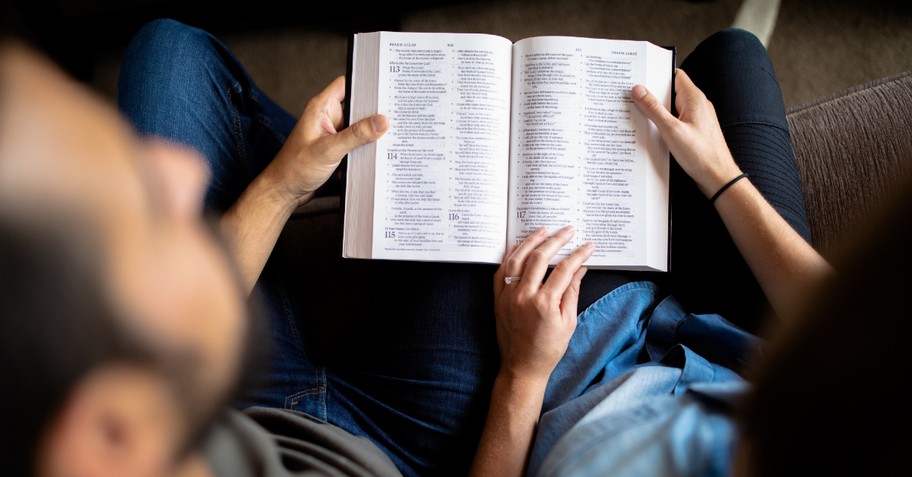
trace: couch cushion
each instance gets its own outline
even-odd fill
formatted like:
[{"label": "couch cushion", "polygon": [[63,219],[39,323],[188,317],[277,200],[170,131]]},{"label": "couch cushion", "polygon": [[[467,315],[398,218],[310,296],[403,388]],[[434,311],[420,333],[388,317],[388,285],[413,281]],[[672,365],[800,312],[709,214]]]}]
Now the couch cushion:
[{"label": "couch cushion", "polygon": [[912,171],[912,70],[848,89],[789,110],[787,114],[799,174],[804,189],[809,222],[815,247],[829,259],[850,241],[855,227],[889,196],[893,188],[906,181]]}]

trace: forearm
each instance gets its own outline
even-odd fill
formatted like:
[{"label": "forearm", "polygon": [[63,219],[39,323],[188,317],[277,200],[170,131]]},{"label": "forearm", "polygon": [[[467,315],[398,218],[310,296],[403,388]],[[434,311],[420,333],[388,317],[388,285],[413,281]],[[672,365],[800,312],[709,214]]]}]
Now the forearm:
[{"label": "forearm", "polygon": [[[763,290],[773,309],[781,315],[803,298],[807,290],[813,287],[831,272],[831,267],[815,250],[798,235],[748,180],[739,180],[721,194],[714,204],[732,238]],[[677,94],[675,103],[679,112],[677,119],[642,86],[635,86],[630,93],[638,109],[654,122],[679,165],[696,183],[702,193],[708,198],[712,197],[733,178],[742,173],[733,159],[724,137],[713,105],[682,70],[678,70],[675,79]]]},{"label": "forearm", "polygon": [[501,373],[495,381],[488,416],[470,474],[474,476],[519,476],[524,474],[541,410],[547,380],[536,379],[530,380],[517,379]]},{"label": "forearm", "polygon": [[235,203],[222,217],[220,226],[237,265],[242,283],[246,292],[250,292],[258,279],[286,223],[298,204],[303,203],[280,193],[278,189],[265,172],[254,180]]},{"label": "forearm", "polygon": [[806,292],[832,272],[830,264],[788,224],[748,180],[740,180],[718,197],[714,204],[732,238],[764,292],[774,311],[781,316],[806,297]]}]

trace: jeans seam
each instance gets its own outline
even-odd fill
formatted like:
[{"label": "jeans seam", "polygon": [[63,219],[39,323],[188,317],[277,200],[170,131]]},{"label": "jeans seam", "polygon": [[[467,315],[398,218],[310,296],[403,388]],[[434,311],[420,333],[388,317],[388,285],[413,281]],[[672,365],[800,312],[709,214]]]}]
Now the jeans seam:
[{"label": "jeans seam", "polygon": [[234,99],[242,95],[242,88],[239,82],[236,82],[227,89],[227,93],[232,100],[227,103],[230,105],[232,128],[232,132],[234,136],[236,153],[246,166],[248,162],[246,151],[244,145],[244,135],[240,117],[240,113],[235,105]]},{"label": "jeans seam", "polygon": [[320,401],[321,408],[321,412],[323,421],[328,421],[327,398],[326,375],[326,367],[319,367],[320,379],[320,386],[319,386],[321,402]]},{"label": "jeans seam", "polygon": [[283,285],[277,285],[276,288],[281,303],[286,325],[293,338],[295,348],[299,353],[301,358],[307,360],[307,354],[306,349],[303,343],[303,339],[297,327],[296,321],[288,299],[286,290]]},{"label": "jeans seam", "polygon": [[316,396],[318,400],[320,419],[327,423],[328,414],[326,402],[326,392],[327,388],[326,383],[326,374],[325,367],[319,367],[315,372],[315,385],[287,396],[284,402],[284,409],[293,411],[295,406],[299,406],[302,398],[304,399]]},{"label": "jeans seam", "polygon": [[262,113],[262,104],[259,98],[259,90],[253,89],[249,96],[251,100],[257,104],[256,112],[257,110],[257,123],[272,134],[273,138],[279,143],[282,144],[288,139],[286,135],[277,131],[272,122],[270,116]]}]

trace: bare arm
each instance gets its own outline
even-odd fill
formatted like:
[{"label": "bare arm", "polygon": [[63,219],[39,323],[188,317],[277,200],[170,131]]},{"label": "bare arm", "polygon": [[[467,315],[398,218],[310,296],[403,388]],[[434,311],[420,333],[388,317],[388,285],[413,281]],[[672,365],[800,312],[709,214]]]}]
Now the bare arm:
[{"label": "bare arm", "polygon": [[475,476],[520,476],[525,474],[528,459],[542,406],[547,380],[525,380],[500,373],[495,380],[487,418],[470,475]]},{"label": "bare arm", "polygon": [[[581,265],[594,252],[591,244],[585,244],[554,267],[547,280],[543,282],[550,260],[573,236],[572,228],[565,228],[550,237],[541,229],[527,238],[521,245],[509,251],[494,277],[496,329],[501,356],[501,366],[494,385],[488,416],[471,472],[472,476],[518,476],[524,473],[537,426],[545,391],[550,374],[564,353],[576,326],[579,286],[586,269]],[[508,285],[504,283],[504,276],[523,276],[520,281]]]},{"label": "bare arm", "polygon": [[[808,290],[833,271],[824,258],[797,234],[750,182],[749,178],[738,181],[719,196],[714,204],[729,233],[757,280],[774,310],[781,315],[799,302]],[[705,196],[710,197],[729,181],[742,173],[735,163],[725,142],[712,104],[683,71],[678,69],[676,80],[678,119],[673,116],[642,86],[635,86],[632,91],[633,103],[656,125],[678,163],[697,184]]]},{"label": "bare arm", "polygon": [[315,192],[337,168],[345,154],[357,147],[375,141],[384,134],[388,127],[386,117],[379,115],[364,119],[344,129],[341,103],[344,98],[344,77],[338,77],[318,95],[309,101],[301,117],[276,157],[259,176],[254,179],[235,204],[222,217],[221,228],[232,250],[247,292],[252,290],[287,221],[295,209],[311,200]]},{"label": "bare arm", "polygon": [[757,279],[774,310],[781,316],[788,310],[794,310],[809,289],[832,273],[832,268],[769,204],[749,181],[741,180],[723,193],[715,202],[715,206],[739,250]]}]

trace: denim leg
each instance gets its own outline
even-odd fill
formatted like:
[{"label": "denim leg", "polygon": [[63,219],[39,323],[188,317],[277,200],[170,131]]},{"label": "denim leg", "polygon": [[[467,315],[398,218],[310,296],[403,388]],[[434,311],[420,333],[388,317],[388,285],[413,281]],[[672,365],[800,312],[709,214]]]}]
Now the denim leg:
[{"label": "denim leg", "polygon": [[[736,162],[766,199],[803,238],[810,240],[803,194],[792,151],[784,104],[772,64],[764,47],[752,33],[738,29],[726,29],[708,37],[686,58],[681,67],[714,105],[727,143]],[[749,331],[756,332],[771,312],[769,303],[714,208],[677,164],[673,162],[671,182],[672,218],[672,292],[690,313],[719,313]]]},{"label": "denim leg", "polygon": [[500,362],[494,329],[492,278],[496,267],[477,264],[454,264],[343,259],[335,256],[321,258],[309,268],[320,271],[314,274],[303,268],[285,276],[292,308],[301,310],[298,326],[280,322],[286,329],[300,330],[305,356],[291,344],[272,354],[273,371],[266,386],[259,387],[244,400],[244,405],[257,404],[301,411],[338,426],[354,434],[367,437],[385,451],[405,475],[466,475],[483,427],[493,380]]},{"label": "denim leg", "polygon": [[313,415],[327,414],[327,420],[357,434],[365,435],[387,452],[405,475],[466,475],[484,424],[493,380],[499,364],[493,313],[493,266],[477,264],[455,264],[344,259],[330,256],[321,261],[319,278],[293,295],[308,304],[307,315],[319,318],[302,325],[308,350],[326,365],[326,394],[322,403],[318,395],[308,394],[293,407]]},{"label": "denim leg", "polygon": [[[296,120],[262,93],[236,58],[221,42],[205,31],[168,19],[151,21],[138,31],[125,50],[118,85],[118,107],[141,135],[165,138],[194,148],[204,156],[212,172],[206,195],[206,210],[218,216],[234,203],[252,179],[262,171],[280,149]],[[281,379],[314,375],[310,364],[301,358],[305,356],[296,326],[296,316],[291,308],[286,288],[268,264],[254,290],[263,315],[254,317],[254,329],[258,331],[257,339],[268,344],[270,351],[267,377],[259,381],[257,399],[283,400],[268,383]]]},{"label": "denim leg", "polygon": [[208,161],[212,175],[206,198],[207,209],[216,212],[224,212],[233,204],[247,186],[268,164],[279,150],[296,122],[295,118],[278,106],[259,90],[243,67],[225,45],[208,33],[173,20],[163,19],[148,23],[139,30],[124,52],[122,67],[118,81],[118,107],[133,122],[139,133],[173,140],[196,148]]},{"label": "denim leg", "polygon": [[[236,406],[262,405],[302,411],[375,441],[407,475],[465,475],[481,432],[499,356],[494,333],[492,279],[495,266],[342,259],[338,256],[322,257],[304,267],[291,262],[276,249],[255,288],[255,299],[263,301],[268,316],[260,324],[270,349],[256,385],[242,395]],[[208,209],[216,213],[226,210],[278,151],[296,121],[257,89],[244,69],[222,43],[207,33],[171,20],[159,20],[142,27],[126,50],[119,84],[119,106],[142,134],[162,136],[197,148],[208,160],[213,174],[206,198]]]}]

